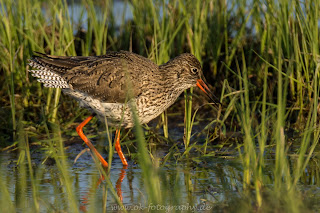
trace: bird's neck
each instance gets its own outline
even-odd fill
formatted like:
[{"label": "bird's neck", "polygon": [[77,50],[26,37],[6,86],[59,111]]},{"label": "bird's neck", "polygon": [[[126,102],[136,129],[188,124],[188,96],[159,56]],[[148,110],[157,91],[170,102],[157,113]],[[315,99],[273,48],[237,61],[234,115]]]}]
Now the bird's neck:
[{"label": "bird's neck", "polygon": [[164,95],[169,99],[173,101],[174,102],[186,88],[185,87],[185,86],[179,77],[178,73],[182,73],[181,72],[182,67],[179,64],[175,63],[169,63],[172,61],[169,61],[169,62],[158,67],[162,77],[162,87],[164,90]]}]

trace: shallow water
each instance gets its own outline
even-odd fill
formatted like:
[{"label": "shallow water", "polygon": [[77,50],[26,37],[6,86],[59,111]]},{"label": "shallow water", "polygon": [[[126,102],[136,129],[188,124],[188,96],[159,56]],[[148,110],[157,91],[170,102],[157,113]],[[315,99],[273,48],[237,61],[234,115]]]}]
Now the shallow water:
[{"label": "shallow water", "polygon": [[[124,169],[120,160],[115,153],[109,178],[118,195],[122,196],[124,206],[129,210],[143,210],[147,211],[156,208],[187,208],[206,208],[203,210],[209,210],[214,208],[215,203],[225,200],[225,196],[231,193],[234,193],[237,188],[241,186],[241,182],[233,178],[240,171],[227,164],[234,163],[229,160],[224,160],[218,159],[214,162],[200,166],[192,162],[179,162],[181,163],[170,162],[159,169],[160,185],[163,189],[162,192],[167,194],[162,201],[167,205],[159,206],[148,204],[148,194],[145,187],[145,183],[142,171],[138,164],[134,164],[130,160],[128,168]],[[87,148],[80,143],[69,145],[67,151],[70,175],[74,189],[74,193],[81,209],[86,209],[90,202],[90,195],[95,197],[96,208],[101,210],[103,201],[103,190],[107,181],[102,181],[101,185],[97,184],[100,174],[89,152],[83,153],[74,165],[73,162],[77,154],[85,148]],[[45,212],[50,205],[56,206],[57,210],[68,204],[63,204],[63,186],[60,180],[61,176],[53,159],[42,165],[43,156],[39,150],[33,149],[31,152],[32,163],[37,184],[39,196],[42,204],[40,207]],[[14,152],[10,153],[6,152],[0,152],[1,171],[2,179],[6,182],[11,198],[17,206],[24,210],[32,207],[32,186],[30,176],[28,173],[27,165],[23,166],[16,166],[18,155]],[[110,190],[108,190],[107,205],[107,210],[116,210],[120,208]],[[24,171],[27,177],[27,181],[23,179]],[[160,149],[159,152],[164,154],[165,150]],[[93,193],[92,189],[97,189]],[[102,154],[106,157],[106,153]],[[24,199],[20,198],[24,195]]]},{"label": "shallow water", "polygon": [[[130,211],[144,211],[159,210],[163,212],[171,212],[175,210],[206,212],[225,212],[231,209],[241,212],[236,206],[241,204],[243,186],[243,171],[242,164],[237,155],[234,147],[229,147],[231,152],[208,146],[209,150],[214,150],[215,156],[202,156],[191,151],[190,157],[178,161],[171,159],[158,169],[159,183],[162,201],[158,204],[149,203],[145,177],[139,164],[133,159],[128,159],[129,164],[128,168],[123,168],[121,161],[118,156],[114,153],[109,179],[114,190],[117,195],[113,195],[105,179],[99,183],[100,173],[89,152],[84,152],[74,164],[75,159],[80,152],[87,148],[81,141],[65,142],[65,151],[67,156],[68,170],[72,188],[72,193],[75,198],[77,207],[83,212],[87,211],[100,212],[104,209],[111,211],[120,211],[124,208]],[[49,210],[55,211],[66,211],[69,205],[66,193],[66,189],[61,178],[63,177],[54,160],[49,158],[44,164],[43,162],[47,155],[40,147],[30,146],[31,160],[36,187],[36,191],[39,198],[40,211],[45,212]],[[8,190],[11,198],[17,209],[24,212],[33,210],[33,195],[32,184],[27,161],[17,166],[19,153],[3,151],[0,154],[0,175]],[[312,209],[319,208],[320,192],[319,181],[317,161],[311,161],[301,179],[300,189],[303,193],[304,201]],[[272,172],[274,161],[271,157],[266,162],[265,172],[266,186],[271,188],[274,183]],[[166,146],[159,146],[153,154],[158,157],[161,162],[171,147],[170,143]],[[122,198],[123,207],[119,206],[114,196]],[[105,188],[107,189],[106,207],[103,206],[104,200]],[[294,167],[295,156],[288,157]],[[107,152],[100,152],[107,159]],[[249,202],[242,200],[242,204]],[[274,202],[271,197],[270,203]],[[252,207],[247,209],[254,208],[254,202]]]}]

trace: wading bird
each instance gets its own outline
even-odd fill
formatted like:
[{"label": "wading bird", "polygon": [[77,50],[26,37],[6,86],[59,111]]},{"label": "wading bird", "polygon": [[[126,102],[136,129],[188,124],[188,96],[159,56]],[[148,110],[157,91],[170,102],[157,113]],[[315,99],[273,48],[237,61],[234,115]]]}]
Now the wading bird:
[{"label": "wading bird", "polygon": [[38,78],[38,81],[44,83],[44,87],[61,88],[64,93],[79,101],[80,105],[90,110],[93,113],[79,125],[76,129],[79,135],[83,140],[95,154],[105,168],[108,164],[95,148],[83,132],[83,128],[95,115],[102,121],[106,116],[108,125],[117,127],[115,138],[115,148],[124,166],[128,165],[125,157],[121,150],[120,143],[120,127],[129,128],[134,126],[134,122],[132,114],[132,108],[135,108],[140,124],[147,123],[159,115],[166,109],[173,104],[180,94],[186,89],[197,86],[216,103],[215,98],[203,80],[201,64],[193,54],[185,53],[180,55],[159,66],[150,60],[146,58],[131,52],[123,51],[116,52],[110,51],[104,55],[98,56],[55,56],[37,53],[29,60],[29,65],[35,69],[29,70],[33,76]]}]

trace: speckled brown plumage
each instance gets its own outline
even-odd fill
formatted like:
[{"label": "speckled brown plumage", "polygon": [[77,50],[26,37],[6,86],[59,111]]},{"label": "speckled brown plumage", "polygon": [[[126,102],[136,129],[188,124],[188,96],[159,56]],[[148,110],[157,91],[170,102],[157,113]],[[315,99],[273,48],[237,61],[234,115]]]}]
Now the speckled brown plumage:
[{"label": "speckled brown plumage", "polygon": [[184,90],[197,85],[197,81],[201,78],[202,73],[199,61],[191,54],[185,53],[173,59],[162,65],[158,66],[149,59],[133,53],[125,51],[118,52],[109,52],[105,55],[99,56],[74,56],[70,57],[52,56],[38,53],[29,61],[34,70],[30,70],[37,79],[48,87],[53,87],[62,88],[63,92],[78,100],[82,106],[87,108],[98,115],[101,119],[106,116],[110,125],[118,125],[119,123],[124,127],[132,127],[133,125],[130,103],[136,104],[138,115],[141,123],[145,123],[156,117],[172,104]]}]

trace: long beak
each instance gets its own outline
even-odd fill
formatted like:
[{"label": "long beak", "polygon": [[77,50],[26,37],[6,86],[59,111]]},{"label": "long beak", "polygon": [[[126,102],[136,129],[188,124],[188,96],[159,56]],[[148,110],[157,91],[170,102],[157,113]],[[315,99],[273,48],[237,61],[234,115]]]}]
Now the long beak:
[{"label": "long beak", "polygon": [[202,79],[198,79],[197,82],[196,86],[197,85],[211,100],[212,101],[216,104],[220,104],[221,106],[221,104],[217,97],[215,96],[214,95],[210,90],[207,85],[206,85]]}]

